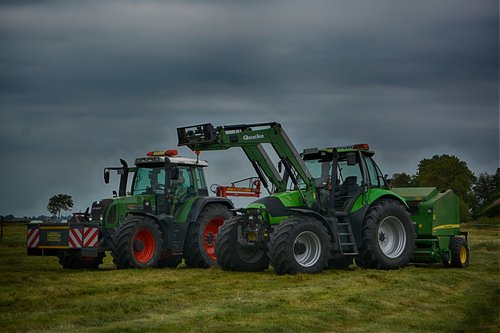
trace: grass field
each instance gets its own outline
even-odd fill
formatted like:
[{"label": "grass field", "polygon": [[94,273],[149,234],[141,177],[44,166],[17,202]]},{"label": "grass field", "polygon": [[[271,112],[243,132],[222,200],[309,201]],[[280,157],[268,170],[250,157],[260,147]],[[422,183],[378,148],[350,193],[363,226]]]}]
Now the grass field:
[{"label": "grass field", "polygon": [[441,265],[423,266],[411,266],[395,271],[363,270],[354,266],[347,270],[329,270],[317,275],[277,276],[271,269],[262,273],[241,273],[225,272],[219,269],[191,269],[181,265],[178,269],[115,270],[108,255],[98,271],[81,270],[77,271],[63,270],[54,257],[29,257],[25,255],[25,225],[7,224],[4,230],[4,238],[0,240],[0,331],[9,332],[200,332],[323,332],[500,332],[500,228],[469,229],[472,261],[468,269],[445,269]]}]

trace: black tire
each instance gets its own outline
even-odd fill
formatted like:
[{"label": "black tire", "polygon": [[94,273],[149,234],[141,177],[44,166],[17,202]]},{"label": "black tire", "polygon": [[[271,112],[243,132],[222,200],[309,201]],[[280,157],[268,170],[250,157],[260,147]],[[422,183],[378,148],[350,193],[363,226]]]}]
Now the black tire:
[{"label": "black tire", "polygon": [[203,208],[197,220],[189,225],[184,245],[184,258],[187,266],[195,268],[205,268],[211,266],[216,266],[217,262],[215,252],[215,241],[218,229],[223,224],[225,220],[233,216],[228,207],[220,204],[209,204]]},{"label": "black tire", "polygon": [[58,256],[60,265],[65,269],[98,269],[99,265],[103,263],[103,259],[105,256],[105,252],[99,252],[96,257],[82,257],[80,252],[76,251],[70,251]]},{"label": "black tire", "polygon": [[455,237],[451,240],[449,248],[451,253],[451,267],[460,268],[464,268],[468,267],[470,260],[470,250],[467,241],[463,238],[459,237]]},{"label": "black tire", "polygon": [[276,273],[280,275],[285,274],[310,273],[319,273],[328,267],[328,263],[331,256],[332,245],[330,237],[327,230],[320,221],[309,217],[293,217],[284,221],[274,229],[270,238],[268,254],[272,265]]},{"label": "black tire", "polygon": [[215,246],[218,264],[223,270],[230,271],[236,271],[259,272],[269,268],[269,259],[265,250],[261,248],[245,247],[241,246],[238,241],[238,224],[241,218],[235,217],[226,220],[217,233],[217,241]]},{"label": "black tire", "polygon": [[112,247],[111,253],[113,257],[113,261],[117,268],[140,268],[157,267],[160,258],[163,241],[161,233],[157,223],[153,220],[149,218],[140,216],[128,217],[117,227],[113,236]]},{"label": "black tire", "polygon": [[405,207],[398,201],[390,199],[385,199],[374,203],[368,211],[363,224],[362,231],[362,241],[360,254],[356,261],[359,266],[368,268],[389,269],[396,269],[407,265],[411,258],[415,245],[415,230],[409,214]]}]

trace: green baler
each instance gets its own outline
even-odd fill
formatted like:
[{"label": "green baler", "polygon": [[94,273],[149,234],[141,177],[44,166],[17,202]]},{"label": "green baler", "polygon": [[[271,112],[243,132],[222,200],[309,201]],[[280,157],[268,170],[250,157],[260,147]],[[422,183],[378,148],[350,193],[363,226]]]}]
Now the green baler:
[{"label": "green baler", "polygon": [[406,200],[409,207],[412,219],[416,225],[416,244],[412,260],[414,262],[422,262],[429,263],[442,261],[445,266],[462,267],[466,267],[469,262],[469,249],[467,239],[467,233],[460,230],[460,214],[459,197],[450,190],[439,192],[437,188],[433,187],[420,187],[418,188],[393,188],[392,190]]}]

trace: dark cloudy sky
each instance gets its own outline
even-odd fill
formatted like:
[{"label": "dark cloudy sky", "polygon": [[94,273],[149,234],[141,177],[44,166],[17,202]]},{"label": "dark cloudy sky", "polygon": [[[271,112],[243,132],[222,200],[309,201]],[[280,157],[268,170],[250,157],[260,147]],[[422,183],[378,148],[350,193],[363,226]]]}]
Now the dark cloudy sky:
[{"label": "dark cloudy sky", "polygon": [[[95,199],[109,197],[115,186],[102,183],[102,171],[105,166],[118,165],[119,157],[131,161],[149,150],[176,146],[176,127],[208,122],[218,125],[247,122],[280,121],[298,148],[368,142],[376,152],[381,170],[390,175],[396,172],[415,173],[419,160],[438,154],[453,154],[465,161],[474,173],[493,172],[499,166],[498,51],[498,0],[348,1],[2,1],[0,7],[0,214],[31,215],[47,214],[46,205],[50,196],[59,193],[71,194],[76,202],[75,210],[84,209]],[[253,175],[242,153],[234,151],[201,154],[209,162],[208,181],[222,183]],[[186,148],[180,148],[183,155],[193,156]]]}]

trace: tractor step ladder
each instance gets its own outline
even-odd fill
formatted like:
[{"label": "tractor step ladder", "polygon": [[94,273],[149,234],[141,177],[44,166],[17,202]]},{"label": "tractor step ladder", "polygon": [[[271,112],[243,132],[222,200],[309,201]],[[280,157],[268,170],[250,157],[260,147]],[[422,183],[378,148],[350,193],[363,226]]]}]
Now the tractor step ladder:
[{"label": "tractor step ladder", "polygon": [[337,223],[338,236],[338,240],[340,251],[343,255],[352,255],[350,256],[358,255],[358,252],[355,240],[352,232],[351,223]]}]

